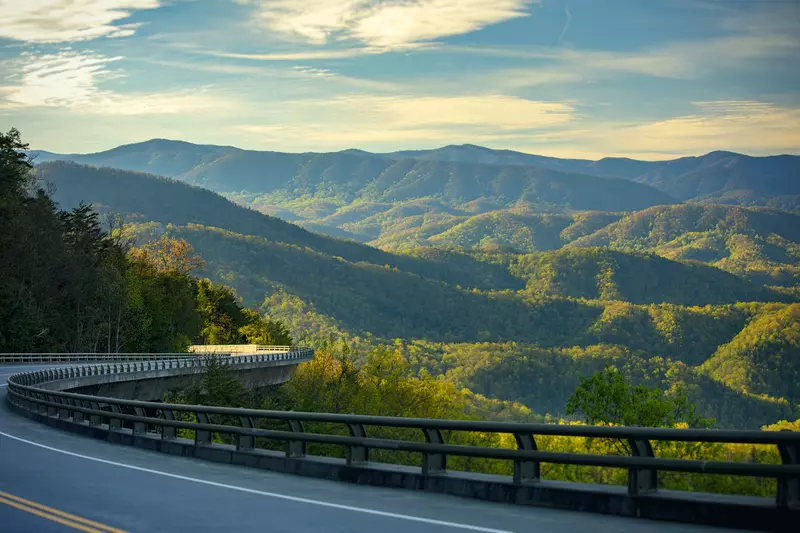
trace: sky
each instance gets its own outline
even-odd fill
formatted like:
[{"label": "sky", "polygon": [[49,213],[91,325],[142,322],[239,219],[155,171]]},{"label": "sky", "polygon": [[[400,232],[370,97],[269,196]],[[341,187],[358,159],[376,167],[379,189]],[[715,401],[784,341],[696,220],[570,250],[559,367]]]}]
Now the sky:
[{"label": "sky", "polygon": [[800,0],[24,0],[0,0],[0,129],[18,128],[32,148],[65,153],[88,153],[155,138],[291,152],[328,151],[356,148],[374,151],[433,148],[453,144],[473,144],[551,156],[597,159],[610,156],[660,160],[724,149],[758,156],[800,152]]}]

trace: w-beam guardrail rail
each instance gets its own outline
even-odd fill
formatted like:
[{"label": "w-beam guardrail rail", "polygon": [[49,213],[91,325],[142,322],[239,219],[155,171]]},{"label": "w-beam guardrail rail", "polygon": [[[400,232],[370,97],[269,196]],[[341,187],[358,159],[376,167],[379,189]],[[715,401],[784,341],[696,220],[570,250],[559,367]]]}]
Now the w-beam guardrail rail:
[{"label": "w-beam guardrail rail", "polygon": [[[9,376],[8,402],[18,411],[48,424],[97,437],[165,452],[217,461],[353,482],[445,492],[491,500],[747,528],[795,531],[800,518],[800,432],[616,427],[428,419],[244,409],[136,401],[71,393],[57,389],[60,379],[73,384],[83,376],[144,371],[153,368],[185,368],[206,365],[207,357],[157,359],[53,368]],[[703,494],[659,489],[659,472],[680,472],[772,478],[778,482],[775,499]],[[759,444],[777,446],[783,464],[698,460],[655,457],[652,441]],[[627,488],[542,480],[541,465],[550,463],[627,469]],[[544,451],[537,448],[538,435],[618,439],[628,444],[631,456]],[[450,455],[513,461],[513,477],[449,471],[447,465]],[[445,436],[452,431],[513,434],[518,449],[447,444]],[[250,361],[307,360],[314,355],[312,350],[292,348],[285,352],[223,357],[217,359],[229,365]],[[421,454],[421,467],[394,465],[370,461],[370,450],[391,450]],[[411,428],[419,431],[423,441],[369,437],[368,427]],[[340,445],[347,451],[345,460],[307,455],[307,443]],[[305,424],[317,422],[340,424],[350,435],[306,431]],[[285,452],[258,446],[265,438],[285,442]],[[230,436],[235,445],[214,443],[213,434]],[[286,424],[286,430],[258,427],[277,420]],[[178,438],[178,429],[192,430],[194,439]],[[239,420],[238,426],[215,422],[211,419]],[[184,420],[180,413],[189,413],[197,422]]]},{"label": "w-beam guardrail rail", "polygon": [[290,346],[268,345],[261,345],[252,344],[248,345],[193,345],[189,347],[189,351],[196,354],[215,353],[227,353],[232,354],[246,353],[250,354],[266,352],[271,353],[277,353],[289,351],[294,347]]},{"label": "w-beam guardrail rail", "polygon": [[[21,363],[28,364],[51,363],[78,362],[111,361],[154,360],[189,358],[198,358],[198,353],[164,353],[160,354],[144,353],[103,353],[87,352],[85,353],[0,353],[0,364],[17,364]],[[211,355],[228,356],[230,353],[204,354]]]}]

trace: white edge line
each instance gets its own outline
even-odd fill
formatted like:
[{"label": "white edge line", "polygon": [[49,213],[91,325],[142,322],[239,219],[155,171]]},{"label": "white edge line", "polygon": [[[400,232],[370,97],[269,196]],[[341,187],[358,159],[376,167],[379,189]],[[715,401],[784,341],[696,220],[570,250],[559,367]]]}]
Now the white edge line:
[{"label": "white edge line", "polygon": [[287,495],[263,491],[169,473],[84,455],[52,447],[14,436],[4,432],[0,431],[0,435],[24,443],[37,447],[55,452],[96,462],[167,477],[222,488],[297,502],[350,511],[405,520],[485,533],[514,533],[507,530],[502,530],[438,520],[412,516],[389,512],[363,508]]}]

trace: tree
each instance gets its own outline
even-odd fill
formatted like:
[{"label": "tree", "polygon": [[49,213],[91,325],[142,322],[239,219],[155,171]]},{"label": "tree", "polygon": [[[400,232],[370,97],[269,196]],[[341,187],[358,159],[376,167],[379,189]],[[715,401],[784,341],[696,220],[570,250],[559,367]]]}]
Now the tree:
[{"label": "tree", "polygon": [[246,341],[240,332],[240,328],[246,325],[247,321],[238,302],[238,298],[234,290],[226,286],[215,284],[207,279],[198,279],[196,283],[196,294],[197,310],[203,319],[203,325],[199,341],[204,344],[240,344]]},{"label": "tree", "polygon": [[193,247],[184,239],[171,237],[165,234],[160,239],[146,244],[138,248],[133,248],[130,252],[133,258],[149,262],[162,272],[169,272],[173,271],[188,275],[204,268],[205,263],[202,258],[195,252]]},{"label": "tree", "polygon": [[566,409],[567,415],[581,414],[585,422],[591,425],[613,425],[655,427],[673,427],[679,423],[684,423],[691,427],[709,427],[714,421],[700,416],[683,388],[679,387],[669,396],[657,388],[653,388],[642,385],[633,385],[615,367],[608,366],[588,379],[582,379],[574,394],[569,397]]},{"label": "tree", "polygon": [[239,328],[239,333],[243,336],[246,343],[251,344],[267,345],[292,346],[294,342],[288,330],[281,322],[269,320],[261,316],[257,311],[250,309],[243,309],[242,314],[247,321],[247,324]]}]

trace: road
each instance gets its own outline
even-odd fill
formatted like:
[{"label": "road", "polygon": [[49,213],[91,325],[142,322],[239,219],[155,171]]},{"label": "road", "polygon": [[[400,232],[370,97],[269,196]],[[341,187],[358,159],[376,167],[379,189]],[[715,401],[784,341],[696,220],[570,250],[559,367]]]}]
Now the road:
[{"label": "road", "polygon": [[3,533],[54,532],[121,533],[175,531],[306,533],[310,532],[341,533],[459,533],[463,532],[570,533],[578,531],[596,533],[712,533],[723,529],[483,502],[444,495],[346,484],[170,456],[82,437],[41,425],[11,412],[5,400],[7,375],[33,368],[0,366],[0,529]]}]

